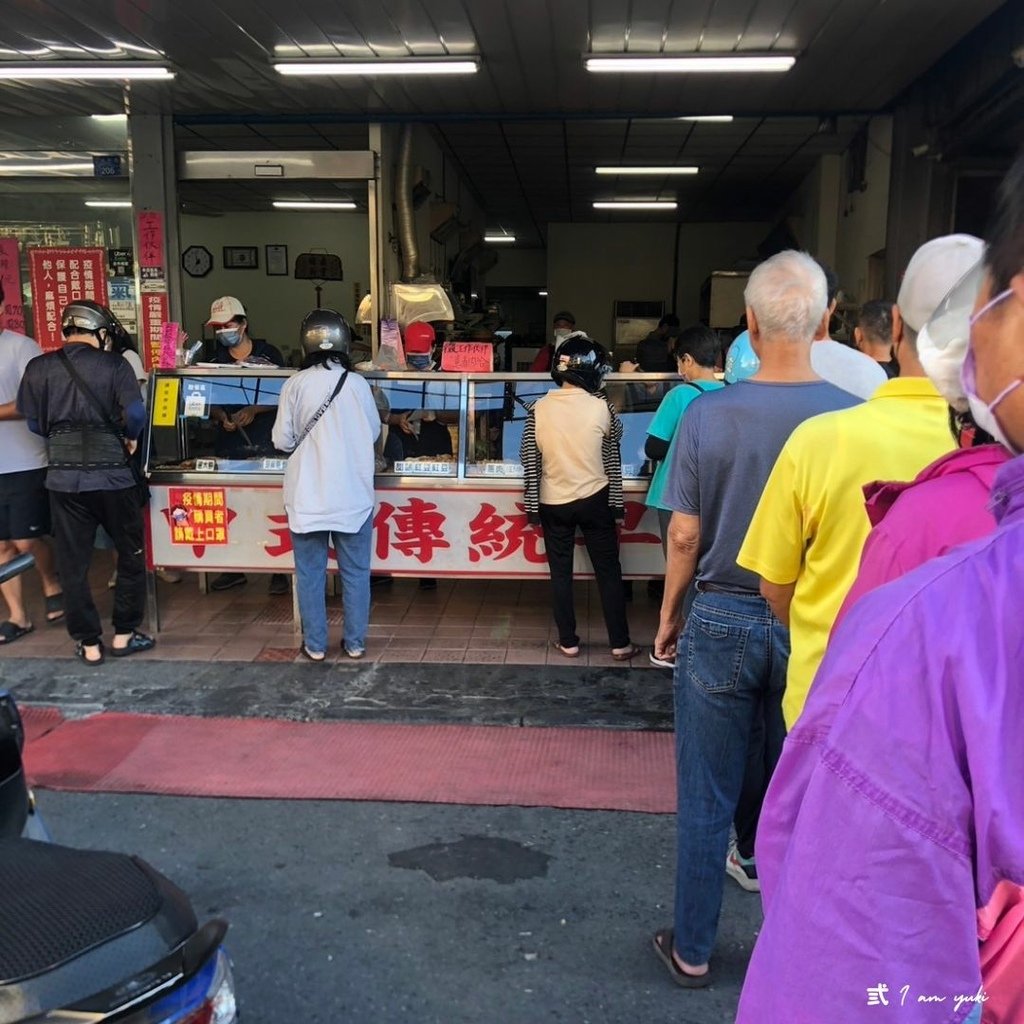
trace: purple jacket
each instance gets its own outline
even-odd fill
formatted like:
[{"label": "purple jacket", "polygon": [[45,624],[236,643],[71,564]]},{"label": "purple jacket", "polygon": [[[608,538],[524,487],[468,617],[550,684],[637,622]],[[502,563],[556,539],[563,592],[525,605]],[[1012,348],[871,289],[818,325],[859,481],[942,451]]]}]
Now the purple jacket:
[{"label": "purple jacket", "polygon": [[880,585],[896,579],[930,559],[947,553],[960,545],[987,535],[995,528],[995,520],[987,504],[997,470],[1011,457],[1001,445],[985,445],[949,453],[927,467],[912,482],[878,483],[865,487],[867,514],[873,526],[863,549],[859,574],[836,619],[837,625],[857,600]]},{"label": "purple jacket", "polygon": [[[788,739],[768,794],[759,826],[757,856],[766,918],[748,969],[736,1024],[872,1024],[889,1018],[902,1024],[948,1024],[965,1020],[979,1008],[956,997],[976,996],[982,983],[978,933],[987,934],[993,907],[1011,902],[1024,885],[1024,619],[1024,465],[1023,456],[1005,464],[996,477],[992,501],[998,525],[995,532],[866,595],[836,632],[801,717]],[[1000,952],[1000,1012],[985,1004],[986,1019],[1024,1021],[1024,929],[1017,929]]]}]

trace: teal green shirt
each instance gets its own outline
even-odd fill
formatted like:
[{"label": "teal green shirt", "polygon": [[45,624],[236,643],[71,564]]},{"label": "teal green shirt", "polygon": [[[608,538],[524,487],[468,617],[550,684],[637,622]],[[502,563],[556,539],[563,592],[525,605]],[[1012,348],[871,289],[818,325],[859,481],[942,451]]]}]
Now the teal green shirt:
[{"label": "teal green shirt", "polygon": [[[647,434],[671,443],[687,407],[704,391],[715,391],[725,386],[722,382],[714,380],[680,384],[669,391],[662,400],[652,420]],[[650,507],[669,509],[660,501],[668,473],[668,459],[657,462],[646,497],[646,505]]]}]

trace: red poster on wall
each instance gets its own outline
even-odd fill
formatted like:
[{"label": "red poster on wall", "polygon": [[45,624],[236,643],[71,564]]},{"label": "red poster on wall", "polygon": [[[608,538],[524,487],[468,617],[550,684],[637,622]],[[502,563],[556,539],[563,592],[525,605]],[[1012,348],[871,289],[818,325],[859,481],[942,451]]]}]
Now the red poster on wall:
[{"label": "red poster on wall", "polygon": [[10,330],[24,335],[25,330],[24,309],[22,302],[20,259],[17,238],[0,238],[0,284],[4,296],[3,303],[0,307],[0,330]]},{"label": "red poster on wall", "polygon": [[170,543],[180,545],[226,545],[229,541],[229,525],[231,517],[226,507],[225,490],[221,488],[170,488],[167,514],[170,530]]},{"label": "red poster on wall", "polygon": [[[142,211],[137,214],[138,238],[138,262],[140,268],[164,268],[164,226],[162,213],[155,211]],[[144,279],[153,275],[141,274]]]},{"label": "red poster on wall", "polygon": [[59,348],[63,341],[60,330],[60,315],[64,306],[75,301],[90,300],[106,305],[108,301],[105,250],[98,248],[29,248],[28,253],[36,343],[45,351]]},{"label": "red poster on wall", "polygon": [[164,292],[152,292],[144,291],[141,296],[141,326],[140,337],[144,366],[148,370],[160,365],[160,356],[164,325],[169,317],[169,307],[168,294]]}]

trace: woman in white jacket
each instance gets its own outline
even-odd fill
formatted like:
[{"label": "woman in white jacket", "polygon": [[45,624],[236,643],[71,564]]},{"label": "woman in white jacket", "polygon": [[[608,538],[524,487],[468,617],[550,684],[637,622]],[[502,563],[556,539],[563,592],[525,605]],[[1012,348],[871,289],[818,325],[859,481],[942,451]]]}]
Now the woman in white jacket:
[{"label": "woman in white jacket", "polygon": [[311,661],[324,661],[328,645],[325,588],[329,548],[332,544],[343,584],[343,649],[350,658],[361,658],[365,653],[370,604],[370,568],[374,498],[374,446],[381,430],[380,417],[370,387],[364,379],[351,371],[349,355],[352,331],[342,315],[332,310],[315,310],[303,320],[300,339],[305,355],[300,372],[288,379],[282,389],[272,439],[276,449],[291,453],[285,473],[283,496],[293,543],[297,594],[303,631],[302,654]]}]

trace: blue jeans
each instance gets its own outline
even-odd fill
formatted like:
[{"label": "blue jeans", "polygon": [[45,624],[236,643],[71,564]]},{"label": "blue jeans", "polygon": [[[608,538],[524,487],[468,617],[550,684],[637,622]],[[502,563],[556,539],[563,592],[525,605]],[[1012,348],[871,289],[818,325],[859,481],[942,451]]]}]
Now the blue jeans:
[{"label": "blue jeans", "polygon": [[723,894],[729,834],[744,781],[752,736],[763,726],[766,766],[765,789],[781,752],[785,734],[782,704],[789,650],[788,634],[761,597],[704,591],[697,594],[678,645],[674,681],[676,757],[678,794],[676,886],[674,924],[675,950],[684,961],[695,966],[708,962],[714,944]]},{"label": "blue jeans", "polygon": [[307,533],[291,533],[296,574],[296,589],[305,645],[313,653],[327,652],[328,638],[325,592],[329,541],[334,546],[343,588],[343,646],[350,651],[365,650],[370,608],[370,571],[373,512],[356,533],[318,531]]}]

